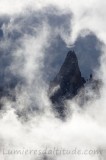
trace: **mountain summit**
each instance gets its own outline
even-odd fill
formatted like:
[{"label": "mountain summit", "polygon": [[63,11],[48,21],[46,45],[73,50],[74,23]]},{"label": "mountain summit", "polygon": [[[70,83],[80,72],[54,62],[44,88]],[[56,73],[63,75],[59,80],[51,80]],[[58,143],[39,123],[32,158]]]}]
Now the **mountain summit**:
[{"label": "mountain summit", "polygon": [[79,70],[78,60],[76,55],[74,51],[69,51],[61,68],[59,72],[54,79],[50,84],[49,95],[50,93],[50,98],[52,102],[56,107],[59,113],[63,113],[64,108],[63,105],[65,99],[69,99],[74,97],[83,86],[84,86],[85,80],[81,75],[80,68]]}]

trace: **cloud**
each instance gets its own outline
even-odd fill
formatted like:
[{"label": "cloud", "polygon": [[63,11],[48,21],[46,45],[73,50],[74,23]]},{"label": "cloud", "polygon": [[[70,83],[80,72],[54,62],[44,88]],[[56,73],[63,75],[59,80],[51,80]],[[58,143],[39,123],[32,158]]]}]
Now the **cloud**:
[{"label": "cloud", "polygon": [[[13,155],[3,154],[3,147],[6,152],[9,149],[31,149],[44,150],[46,147],[51,148],[56,147],[60,149],[63,148],[72,150],[77,147],[82,151],[84,150],[105,149],[106,144],[105,142],[106,138],[105,133],[106,133],[105,118],[106,113],[105,104],[106,73],[105,72],[106,65],[105,54],[105,47],[106,43],[105,36],[105,1],[102,2],[98,0],[89,1],[82,0],[78,1],[74,0],[69,1],[63,0],[59,1],[43,0],[30,1],[20,0],[13,1],[1,0],[0,5],[0,34],[0,84],[1,90],[5,88],[6,92],[3,96],[1,100],[3,107],[0,114],[0,129],[1,159],[26,159],[43,159],[45,155]],[[47,93],[49,82],[56,73],[63,62],[67,52],[71,48],[75,48],[83,74],[87,74],[94,70],[96,75],[103,81],[103,86],[100,91],[102,97],[100,97],[88,102],[81,109],[79,106],[74,100],[66,102],[66,108],[68,108],[67,118],[66,123],[55,117],[53,107],[50,102]],[[50,155],[46,155],[46,159],[67,159],[78,160],[83,158],[86,160],[90,159],[94,160],[105,159],[105,151],[101,156],[96,154],[93,156],[89,154],[85,155],[64,155],[62,154],[58,156]],[[9,98],[7,94],[8,85],[10,85],[12,89],[13,99]],[[91,63],[91,66],[88,61],[88,56]],[[87,64],[87,68],[83,67]],[[88,94],[92,94],[90,90]],[[10,89],[8,93],[10,94]]]}]

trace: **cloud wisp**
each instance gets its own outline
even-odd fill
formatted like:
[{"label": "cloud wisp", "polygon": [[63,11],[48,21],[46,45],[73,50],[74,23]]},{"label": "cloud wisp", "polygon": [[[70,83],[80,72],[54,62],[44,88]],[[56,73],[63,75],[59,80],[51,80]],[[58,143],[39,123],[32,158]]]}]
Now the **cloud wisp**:
[{"label": "cloud wisp", "polygon": [[[1,8],[0,15],[0,95],[3,89],[5,94],[1,95],[0,103],[1,107],[0,118],[0,141],[1,145],[0,152],[1,150],[0,158],[4,160],[9,160],[13,159],[17,160],[52,159],[61,160],[65,159],[80,160],[78,159],[93,160],[98,160],[105,159],[106,135],[105,115],[106,115],[105,103],[106,74],[105,70],[106,66],[106,58],[105,47],[106,43],[105,30],[105,0],[102,4],[99,0],[90,1],[86,3],[82,0],[79,2],[75,0],[67,1],[64,0],[60,1],[43,0],[37,1],[13,1],[1,0],[0,4]],[[64,122],[57,118],[54,113],[53,108],[48,96],[48,92],[49,82],[56,73],[63,62],[65,55],[69,49],[73,49],[73,47],[76,51],[83,74],[87,75],[87,73],[94,72],[95,77],[97,77],[102,80],[103,85],[100,91],[100,97],[96,97],[95,99],[88,102],[81,108],[74,100],[66,101],[67,115],[67,120]],[[86,150],[88,154],[59,154],[57,155],[40,153],[47,148],[52,150],[54,147],[60,149],[73,150],[76,148],[82,152]],[[17,150],[35,150],[40,151],[39,154],[21,154],[8,153],[8,150],[12,151]],[[98,151],[102,150],[102,154],[89,154],[90,150],[94,151],[94,150]],[[88,57],[92,65],[87,63],[86,64]],[[89,90],[88,94],[92,97],[92,92]],[[14,96],[11,99],[9,95]],[[84,62],[84,56],[86,57]]]}]

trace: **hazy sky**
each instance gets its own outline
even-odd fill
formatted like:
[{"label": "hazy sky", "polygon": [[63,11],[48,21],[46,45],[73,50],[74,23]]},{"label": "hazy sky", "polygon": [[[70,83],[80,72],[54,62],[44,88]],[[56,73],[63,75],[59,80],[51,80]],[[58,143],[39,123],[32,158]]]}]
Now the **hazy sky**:
[{"label": "hazy sky", "polygon": [[[101,149],[105,150],[106,147],[106,109],[105,105],[106,87],[106,55],[105,51],[106,41],[106,0],[59,0],[0,0],[0,88],[7,88],[9,84],[15,88],[12,94],[16,96],[16,102],[6,96],[2,97],[0,100],[3,105],[3,108],[0,113],[0,140],[1,150],[0,159],[3,160],[25,160],[46,159],[44,155],[36,155],[32,154],[24,155],[18,155],[14,154],[10,155],[6,154],[3,155],[3,148],[6,153],[10,148],[13,152],[14,149],[24,150],[23,149],[42,151],[47,147],[52,149],[55,148],[73,150],[76,148],[82,151],[97,150]],[[85,103],[82,109],[78,103],[73,100],[69,101],[66,101],[65,107],[67,108],[67,121],[63,122],[56,117],[53,111],[53,107],[49,100],[47,92],[50,80],[55,76],[64,60],[64,59],[69,49],[75,49],[79,61],[79,65],[83,76],[88,77],[91,72],[93,72],[95,77],[101,79],[103,83],[103,86],[100,91],[100,97],[95,97],[94,93],[90,90],[90,86],[86,87],[87,93],[91,98],[91,101]],[[67,159],[76,160],[105,160],[106,154],[104,150],[103,155],[89,155],[91,154],[83,155],[52,155],[46,155],[47,159],[63,160]]]}]

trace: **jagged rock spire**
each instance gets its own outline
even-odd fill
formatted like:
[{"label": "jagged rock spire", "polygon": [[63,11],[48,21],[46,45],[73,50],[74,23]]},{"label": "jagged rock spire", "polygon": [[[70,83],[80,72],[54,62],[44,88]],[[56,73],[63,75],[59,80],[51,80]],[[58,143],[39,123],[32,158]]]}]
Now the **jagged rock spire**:
[{"label": "jagged rock spire", "polygon": [[81,77],[81,73],[79,68],[78,61],[76,55],[74,51],[69,51],[63,64],[62,67],[61,67],[59,72],[52,82],[51,81],[49,93],[50,93],[50,98],[52,102],[56,107],[57,105],[58,110],[59,112],[63,112],[64,109],[63,108],[64,99],[72,98],[72,97],[76,95],[79,89],[84,86],[85,81],[83,77]]}]

